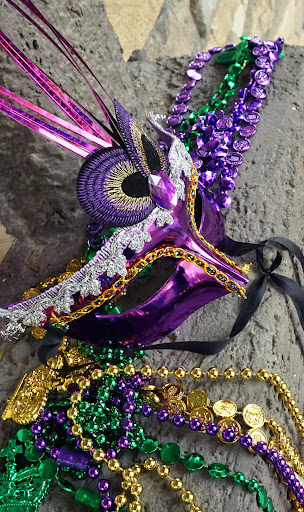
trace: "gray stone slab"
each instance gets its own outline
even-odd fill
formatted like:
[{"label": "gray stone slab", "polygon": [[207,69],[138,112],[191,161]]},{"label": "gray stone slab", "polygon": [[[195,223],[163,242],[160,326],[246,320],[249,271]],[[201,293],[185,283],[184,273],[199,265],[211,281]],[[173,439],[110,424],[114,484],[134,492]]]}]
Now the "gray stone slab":
[{"label": "gray stone slab", "polygon": [[[1,305],[18,300],[25,289],[34,285],[46,276],[60,273],[69,259],[84,252],[86,240],[85,229],[88,219],[78,205],[74,190],[80,159],[51,144],[3,116],[0,120],[0,151],[1,199],[0,220],[15,241],[0,267]],[[289,237],[303,247],[303,114],[304,48],[287,46],[286,55],[275,70],[259,128],[238,178],[231,208],[225,213],[227,233],[236,239],[255,241],[275,234]],[[146,60],[144,52],[133,55],[138,59],[124,63],[118,40],[109,23],[101,2],[95,1],[79,1],[76,9],[66,0],[57,5],[48,1],[45,8],[56,25],[88,60],[112,96],[116,97],[145,124],[146,112],[167,114],[183,81],[183,76],[189,57]],[[206,358],[186,353],[149,353],[149,361],[154,367],[164,363],[173,368],[179,364],[188,368],[199,364],[205,369],[216,365],[222,370],[230,366],[240,369],[249,365],[256,371],[262,366],[281,373],[291,387],[302,410],[304,400],[302,383],[303,363],[303,336],[293,307],[289,300],[273,288],[269,287],[261,307],[244,333],[220,355]],[[271,494],[278,511],[292,510],[286,499],[286,491],[278,482],[271,469],[255,457],[243,452],[237,447],[228,447],[215,440],[211,442],[203,436],[189,434],[185,429],[175,432],[168,426],[161,430],[155,421],[152,427],[154,433],[162,439],[173,441],[177,436],[186,451],[200,450],[210,463],[216,460],[228,463],[232,469],[244,471],[247,475],[261,479]],[[2,25],[28,55],[55,79],[81,101],[90,106],[94,103],[83,83],[55,51],[27,26],[0,0]],[[240,306],[240,300],[230,295],[194,313],[169,339],[215,339],[229,332]],[[254,382],[206,383],[201,384],[210,394],[212,401],[222,397],[234,399],[240,408],[249,401],[264,406],[268,417],[273,416],[286,425],[299,447],[300,440],[288,416],[270,388],[263,384]],[[184,474],[184,481],[197,494],[197,503],[208,510],[257,510],[253,497],[225,483],[207,479],[199,474]],[[2,409],[7,396],[14,390],[17,378],[37,365],[36,344],[29,336],[7,348],[0,364],[0,396]],[[55,112],[49,103],[7,57],[0,53],[0,84]],[[157,480],[152,480],[144,498],[147,512],[156,510],[181,510],[180,506]],[[204,69],[204,78],[194,95],[194,107],[206,101],[215,91],[225,72],[221,67],[211,64]],[[63,512],[73,505],[73,498],[58,492],[52,493],[41,509],[47,512]],[[16,426],[9,422],[2,422],[0,429],[1,446],[15,432]],[[298,270],[285,256],[282,272],[292,276]],[[31,264],[40,268],[37,274],[30,269]],[[174,467],[172,473],[179,473]]]}]

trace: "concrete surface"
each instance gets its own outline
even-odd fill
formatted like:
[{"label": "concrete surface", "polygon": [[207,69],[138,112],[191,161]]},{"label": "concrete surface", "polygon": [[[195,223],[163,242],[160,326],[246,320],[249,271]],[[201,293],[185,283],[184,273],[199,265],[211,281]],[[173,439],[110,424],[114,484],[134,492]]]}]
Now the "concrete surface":
[{"label": "concrete surface", "polygon": [[[53,145],[3,116],[0,120],[0,150],[1,200],[0,221],[13,243],[0,265],[1,305],[18,300],[24,290],[50,275],[57,275],[72,257],[83,254],[86,242],[85,228],[88,219],[78,206],[74,186],[81,160]],[[304,48],[287,46],[285,58],[278,65],[269,88],[269,96],[250,152],[246,155],[233,197],[233,205],[226,213],[227,234],[237,239],[255,241],[275,234],[287,236],[304,248],[303,218],[303,158]],[[124,61],[120,44],[100,1],[90,0],[90,10],[86,1],[71,2],[64,0],[59,5],[49,1],[37,1],[58,29],[63,32],[93,67],[110,93],[144,123],[146,112],[167,114],[184,79],[183,75],[190,56],[146,60],[144,52],[136,53],[138,60]],[[281,374],[290,386],[302,410],[304,404],[303,383],[303,336],[293,307],[289,300],[273,288],[268,287],[263,303],[250,325],[234,344],[217,356],[205,358],[185,353],[153,353],[148,360],[154,367],[164,363],[171,367],[200,365],[205,369],[216,365],[222,370],[230,366],[240,369],[249,365],[255,370],[266,367]],[[0,0],[0,13],[8,33],[27,54],[74,96],[98,113],[93,100],[83,84],[57,53]],[[287,501],[285,489],[280,486],[270,467],[236,447],[228,447],[215,440],[212,444],[203,436],[191,435],[185,430],[179,430],[181,445],[188,451],[199,450],[209,462],[222,461],[252,477],[261,479],[270,493],[278,512],[289,512],[292,508]],[[229,332],[240,305],[239,299],[228,296],[194,313],[169,339],[215,339]],[[213,401],[221,397],[234,399],[240,408],[248,402],[258,403],[265,408],[267,417],[273,416],[285,424],[298,447],[301,443],[291,421],[271,389],[261,383],[227,383],[205,384]],[[207,510],[258,510],[254,498],[238,488],[227,486],[222,482],[210,480],[197,474],[183,474],[186,485],[195,490],[198,504]],[[6,348],[0,366],[0,389],[1,411],[7,397],[14,389],[17,378],[37,365],[36,344],[29,336]],[[0,83],[44,107],[55,110],[33,85],[2,52],[0,58]],[[156,479],[143,496],[147,512],[183,509]],[[213,94],[225,71],[212,64],[204,69],[204,81],[198,87],[192,104],[196,107]],[[51,494],[41,509],[45,512],[64,512],[71,506],[77,512],[81,510],[73,505],[73,498],[58,491]],[[1,447],[17,429],[11,422],[2,422],[0,429]],[[280,272],[292,276],[297,270],[286,255]],[[159,438],[174,441],[176,433],[165,427]],[[157,436],[160,430],[155,421],[152,429]],[[33,265],[39,268],[38,273],[30,269]]]}]

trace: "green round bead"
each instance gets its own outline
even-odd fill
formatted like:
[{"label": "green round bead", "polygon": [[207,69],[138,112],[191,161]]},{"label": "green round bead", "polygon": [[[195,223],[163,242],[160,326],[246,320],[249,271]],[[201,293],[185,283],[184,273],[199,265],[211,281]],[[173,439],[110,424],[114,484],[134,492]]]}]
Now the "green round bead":
[{"label": "green round bead", "polygon": [[204,467],[205,463],[205,461],[203,457],[199,454],[195,453],[191,453],[186,455],[183,460],[184,466],[190,471],[195,471],[199,470]]},{"label": "green round bead", "polygon": [[210,465],[209,465],[207,469],[208,469],[208,472],[212,477],[217,478],[223,478],[227,477],[230,473],[229,467],[226,465],[218,463],[214,463]]},{"label": "green round bead", "polygon": [[172,464],[176,463],[179,459],[181,454],[180,448],[177,443],[169,442],[164,445],[161,449],[160,454],[162,459],[165,464]]},{"label": "green round bead", "polygon": [[53,479],[57,472],[58,468],[56,461],[50,458],[41,462],[38,468],[38,472],[42,479],[45,480]]},{"label": "green round bead", "polygon": [[248,487],[249,492],[254,492],[258,491],[258,490],[260,486],[257,480],[253,479],[249,480],[249,481],[247,485],[247,489]]},{"label": "green round bead", "polygon": [[257,502],[260,507],[264,509],[266,508],[267,504],[267,493],[266,489],[262,486],[261,485],[257,491]]},{"label": "green round bead", "polygon": [[233,75],[237,75],[240,74],[243,68],[243,66],[242,65],[238,63],[233,63],[228,69],[229,73]]},{"label": "green round bead", "polygon": [[158,449],[158,442],[156,439],[148,438],[138,445],[139,450],[144,453],[152,453]]},{"label": "green round bead", "polygon": [[269,496],[267,500],[266,512],[272,512],[274,511],[273,502],[272,504],[272,500]]},{"label": "green round bead", "polygon": [[233,477],[234,483],[238,484],[240,485],[244,483],[246,479],[245,480],[245,475],[243,473],[239,472],[237,472]]}]

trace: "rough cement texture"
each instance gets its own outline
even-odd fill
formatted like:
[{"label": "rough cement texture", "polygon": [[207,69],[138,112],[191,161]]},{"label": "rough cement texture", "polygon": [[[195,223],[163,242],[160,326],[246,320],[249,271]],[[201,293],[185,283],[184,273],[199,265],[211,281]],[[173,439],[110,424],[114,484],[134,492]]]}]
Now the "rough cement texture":
[{"label": "rough cement texture", "polygon": [[[0,220],[14,241],[0,267],[1,305],[18,300],[24,290],[49,275],[58,275],[71,258],[84,253],[86,241],[85,229],[88,219],[78,206],[74,186],[81,160],[42,139],[4,116],[0,121],[0,151],[1,199]],[[288,46],[286,56],[277,66],[259,127],[238,179],[233,205],[226,214],[227,233],[236,239],[255,241],[275,234],[287,236],[303,247],[303,137],[304,49]],[[52,21],[70,40],[94,68],[111,95],[117,98],[144,124],[146,112],[167,114],[183,81],[183,74],[190,57],[172,58],[163,57],[154,61],[145,60],[144,52],[137,54],[137,59],[124,63],[118,40],[99,1],[91,1],[80,0],[72,5],[66,0],[59,3],[37,1],[38,6],[46,11]],[[220,355],[206,358],[186,353],[150,353],[148,360],[154,367],[166,362],[172,369],[179,364],[188,368],[200,364],[205,370],[214,365],[223,370],[230,365],[238,369],[248,365],[257,370],[262,366],[281,373],[291,387],[302,410],[304,400],[302,380],[303,368],[303,336],[293,307],[289,300],[273,288],[268,288],[262,305],[244,333]],[[83,84],[57,53],[25,24],[0,0],[1,19],[8,33],[33,60],[83,103],[95,105]],[[190,434],[181,428],[178,438],[185,450],[202,452],[208,462],[219,461],[228,463],[232,468],[262,480],[270,492],[278,511],[290,512],[291,507],[287,501],[285,489],[280,487],[270,467],[235,446],[228,447],[215,440],[211,442],[203,436]],[[229,332],[240,306],[237,297],[228,296],[194,313],[169,339],[215,339]],[[285,424],[299,447],[300,441],[291,421],[271,389],[262,383],[205,383],[213,401],[221,397],[234,399],[240,408],[248,402],[258,403],[265,407],[266,414]],[[257,510],[254,498],[241,490],[196,474],[183,476],[186,485],[195,490],[198,504],[207,510]],[[0,365],[1,393],[1,411],[7,397],[14,389],[18,377],[38,365],[36,344],[29,336],[6,348]],[[40,105],[55,111],[34,86],[2,52],[0,58],[0,83]],[[183,510],[181,506],[159,481],[155,480],[155,486],[150,485],[143,499],[147,511]],[[204,69],[204,81],[198,86],[193,103],[196,107],[213,94],[225,71],[212,64]],[[73,505],[73,499],[57,489],[40,508],[45,512],[64,512],[71,506],[77,512],[82,509]],[[153,425],[146,423],[160,439],[175,440],[177,433],[167,426],[160,430],[155,420]],[[11,422],[0,422],[0,441],[2,447],[17,429]],[[286,256],[280,272],[291,276],[298,271]],[[36,265],[39,269],[37,275],[28,265]],[[176,466],[172,472],[176,475],[179,470]]]}]

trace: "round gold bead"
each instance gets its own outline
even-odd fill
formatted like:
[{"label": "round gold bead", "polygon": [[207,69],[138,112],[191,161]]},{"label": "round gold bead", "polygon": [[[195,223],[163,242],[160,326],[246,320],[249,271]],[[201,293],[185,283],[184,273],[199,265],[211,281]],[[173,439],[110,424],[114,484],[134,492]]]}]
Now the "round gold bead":
[{"label": "round gold bead", "polygon": [[130,490],[131,494],[136,495],[134,496],[139,496],[143,491],[143,486],[139,483],[134,483],[133,485],[132,483]]},{"label": "round gold bead", "polygon": [[121,486],[123,489],[124,490],[128,490],[130,487],[132,483],[133,482],[129,481],[124,480],[123,482],[122,480]]},{"label": "round gold bead", "polygon": [[117,459],[114,458],[109,460],[107,465],[109,470],[115,472],[119,470],[121,468],[120,463]]},{"label": "round gold bead", "polygon": [[95,449],[93,452],[93,459],[98,462],[104,460],[105,456],[105,452],[103,450],[99,449]]},{"label": "round gold bead", "polygon": [[233,380],[236,376],[236,371],[232,368],[228,368],[224,371],[224,375],[223,373],[225,379],[228,380]]},{"label": "round gold bead", "polygon": [[122,476],[124,479],[125,480],[133,480],[135,476],[135,474],[133,470],[129,468],[122,470]]},{"label": "round gold bead", "polygon": [[79,436],[81,435],[83,431],[81,426],[79,424],[75,424],[73,425],[71,430],[73,435],[75,436]]},{"label": "round gold bead", "polygon": [[141,374],[145,377],[151,377],[153,374],[153,369],[148,365],[144,365],[141,369]]},{"label": "round gold bead", "polygon": [[253,371],[249,368],[243,368],[245,369],[241,370],[240,375],[242,379],[243,380],[247,381],[252,379],[253,375]]},{"label": "round gold bead", "polygon": [[141,512],[142,508],[142,504],[138,501],[137,500],[132,502],[129,505],[129,511],[132,512]]},{"label": "round gold bead", "polygon": [[134,464],[136,465],[133,465],[131,469],[133,470],[136,475],[139,475],[141,472],[141,466],[138,464]]},{"label": "round gold bead", "polygon": [[279,374],[275,373],[271,376],[270,381],[271,385],[276,386],[280,385],[282,381],[282,377]]},{"label": "round gold bead", "polygon": [[290,390],[286,390],[283,395],[282,398],[285,404],[289,404],[293,398],[293,396]]},{"label": "round gold bead", "polygon": [[91,375],[91,377],[93,380],[97,380],[101,378],[103,376],[104,372],[100,369],[96,368],[98,369],[94,369]]},{"label": "round gold bead", "polygon": [[77,392],[73,393],[72,394],[70,397],[71,402],[73,403],[77,403],[81,401],[82,399],[81,393]]},{"label": "round gold bead", "polygon": [[271,375],[267,369],[261,369],[257,372],[256,376],[258,379],[259,380],[264,382],[269,380]]},{"label": "round gold bead", "polygon": [[57,392],[64,392],[66,391],[66,387],[62,384],[63,385],[58,385],[56,388]]},{"label": "round gold bead", "polygon": [[302,414],[298,414],[296,417],[296,421],[299,423],[301,423],[303,420],[303,415]]},{"label": "round gold bead", "polygon": [[115,503],[119,508],[126,504],[127,500],[126,496],[123,494],[119,494],[121,495],[116,495],[115,499]]},{"label": "round gold bead", "polygon": [[203,512],[201,508],[197,506],[193,505],[192,505],[190,509],[190,512]]},{"label": "round gold bead", "polygon": [[93,447],[93,443],[91,439],[85,438],[84,437],[81,441],[81,448],[86,451],[90,451]]},{"label": "round gold bead", "polygon": [[155,459],[154,459],[150,457],[151,458],[146,459],[144,463],[144,468],[149,471],[154,469],[156,467],[156,463]]},{"label": "round gold bead", "polygon": [[113,365],[112,365],[107,368],[107,374],[113,376],[117,376],[119,374],[120,370],[117,366]]},{"label": "round gold bead", "polygon": [[166,465],[159,465],[157,468],[157,472],[160,477],[163,478],[167,478],[169,476],[170,470],[168,466]]},{"label": "round gold bead", "polygon": [[298,426],[299,429],[303,431],[304,431],[304,421],[301,421]]},{"label": "round gold bead", "polygon": [[123,371],[124,371],[125,374],[130,375],[134,375],[135,373],[135,369],[134,365],[130,364],[129,364],[125,366]]},{"label": "round gold bead", "polygon": [[164,379],[168,377],[170,373],[169,369],[165,366],[160,367],[157,371],[157,373],[160,378],[164,378]]},{"label": "round gold bead", "polygon": [[269,418],[267,422],[270,429],[271,428],[273,430],[277,428],[277,424],[278,425],[276,420],[273,418]]},{"label": "round gold bead", "polygon": [[30,288],[24,292],[22,296],[22,300],[25,300],[31,298],[40,294],[40,290],[37,288]]},{"label": "round gold bead", "polygon": [[277,391],[281,394],[285,393],[287,391],[288,387],[286,382],[282,382],[277,388]]},{"label": "round gold bead", "polygon": [[67,410],[67,416],[68,418],[73,420],[76,419],[77,415],[78,415],[78,411],[77,411],[76,407],[72,407]]},{"label": "round gold bead", "polygon": [[210,380],[215,380],[220,376],[220,372],[218,368],[213,367],[208,370],[207,375]]},{"label": "round gold bead", "polygon": [[191,377],[194,379],[199,379],[203,377],[204,373],[202,369],[198,367],[194,367],[190,372]]},{"label": "round gold bead", "polygon": [[77,382],[78,384],[80,389],[85,389],[89,387],[90,385],[90,380],[86,378],[80,378],[80,380],[79,378]]},{"label": "round gold bead", "polygon": [[173,371],[175,377],[179,380],[180,380],[185,378],[187,374],[186,370],[183,367],[179,367],[175,369],[174,372]]},{"label": "round gold bead", "polygon": [[182,492],[181,497],[182,501],[186,503],[193,503],[194,499],[194,494],[190,491],[188,490],[186,490]]},{"label": "round gold bead", "polygon": [[170,485],[173,490],[178,491],[182,489],[183,488],[183,484],[182,480],[178,478],[175,478],[171,480]]}]

